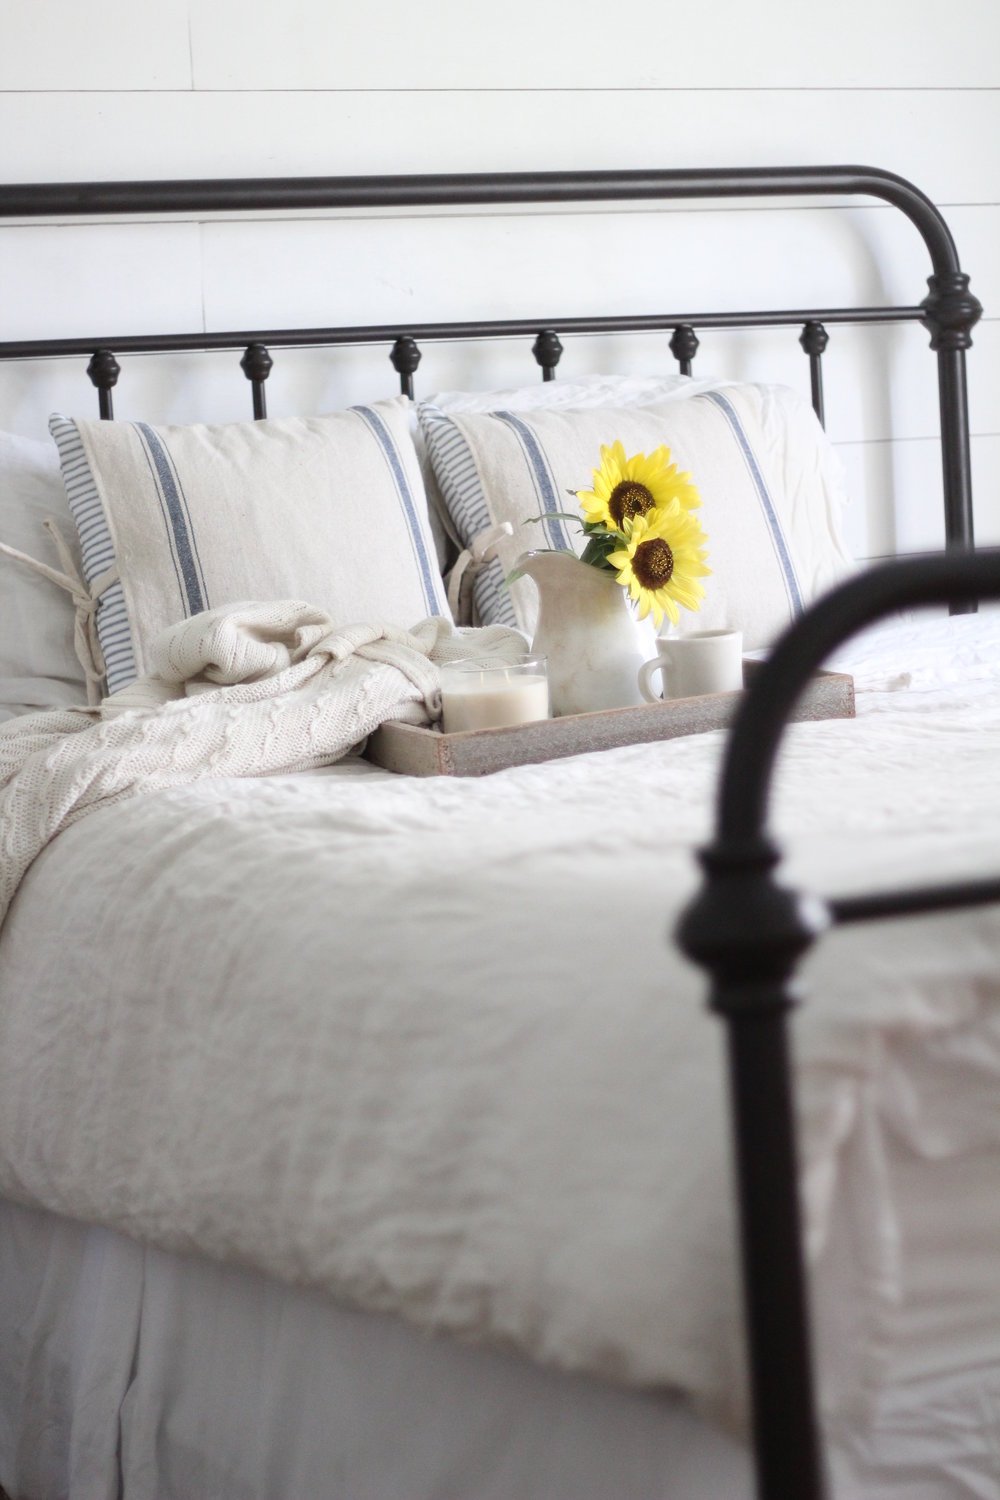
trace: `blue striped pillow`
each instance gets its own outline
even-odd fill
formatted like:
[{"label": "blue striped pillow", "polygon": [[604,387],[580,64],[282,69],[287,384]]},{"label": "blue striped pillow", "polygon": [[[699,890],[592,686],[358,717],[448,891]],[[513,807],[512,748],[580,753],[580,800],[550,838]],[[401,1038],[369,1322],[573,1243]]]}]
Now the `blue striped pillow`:
[{"label": "blue striped pillow", "polygon": [[97,627],[111,693],[147,671],[149,645],[154,637],[180,619],[221,604],[283,598],[302,599],[328,612],[336,625],[382,621],[407,628],[426,616],[449,614],[429,525],[426,499],[403,397],[324,417],[209,426],[157,428],[141,422],[82,422],[56,415],[51,419],[71,511],[79,534],[87,586],[98,599]]},{"label": "blue striped pillow", "polygon": [[679,467],[690,472],[702,495],[701,521],[708,534],[708,561],[713,573],[706,581],[706,598],[698,614],[683,616],[680,629],[742,628],[747,649],[763,646],[803,608],[802,567],[784,523],[778,477],[761,430],[758,404],[744,386],[723,387],[679,401],[669,399],[640,406],[445,412],[428,402],[417,409],[436,483],[461,542],[473,554],[477,538],[508,522],[513,535],[492,544],[493,559],[474,576],[473,597],[477,621],[513,624],[530,635],[534,629],[538,598],[530,578],[504,584],[523,551],[545,548],[584,550],[585,534],[559,513],[579,511],[574,492],[589,488],[603,446],[622,441],[628,453],[649,452],[666,443]]}]

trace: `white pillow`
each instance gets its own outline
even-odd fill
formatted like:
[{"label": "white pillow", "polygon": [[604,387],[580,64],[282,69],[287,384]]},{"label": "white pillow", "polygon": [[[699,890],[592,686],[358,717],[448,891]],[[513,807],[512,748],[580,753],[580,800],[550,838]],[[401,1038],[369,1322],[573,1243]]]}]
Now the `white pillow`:
[{"label": "white pillow", "polygon": [[447,412],[486,412],[498,410],[587,409],[597,406],[623,406],[648,404],[667,399],[682,399],[734,384],[720,377],[609,375],[596,374],[567,380],[538,381],[528,386],[489,392],[441,392],[429,398],[430,403]]},{"label": "white pillow", "polygon": [[[834,584],[855,566],[842,537],[842,519],[847,500],[845,470],[808,401],[791,387],[765,384],[740,384],[740,388],[757,413],[758,427],[755,442],[773,477],[773,499],[785,531],[795,548],[804,602],[809,602]],[[628,407],[683,400],[731,387],[736,383],[723,377],[670,375],[662,376],[598,375],[567,381],[538,382],[523,388],[483,393],[442,392],[423,404],[447,413]],[[460,548],[470,545],[448,510],[436,480],[424,470],[428,496],[453,542]]]},{"label": "white pillow", "polygon": [[[0,553],[0,720],[41,709],[86,704],[86,680],[74,647],[74,608],[70,595],[20,562]],[[62,571],[53,541],[42,525],[46,519],[54,520],[67,543],[73,540],[73,526],[60,476],[57,452],[53,445],[0,432],[0,542]]]},{"label": "white pillow", "polygon": [[567,491],[589,488],[601,447],[620,439],[627,453],[649,452],[666,442],[681,469],[690,471],[703,499],[699,517],[708,537],[709,578],[705,580],[706,598],[697,614],[682,614],[680,630],[740,627],[748,649],[765,645],[803,607],[802,568],[775,502],[775,478],[763,449],[758,405],[741,387],[731,386],[684,400],[617,408],[449,413],[422,403],[418,412],[441,491],[465,545],[508,522],[513,534],[493,540],[493,560],[477,574],[473,588],[478,616],[482,621],[512,624],[530,634],[534,629],[538,596],[529,578],[507,586],[504,581],[522,552],[541,547],[571,548],[579,554],[587,542],[582,530],[556,515],[579,507]]},{"label": "white pillow", "polygon": [[206,608],[246,600],[300,598],[326,611],[337,624],[381,620],[407,628],[428,615],[449,613],[429,527],[425,494],[409,430],[405,397],[322,417],[269,420],[223,426],[157,427],[131,422],[78,422],[56,415],[49,424],[59,448],[71,512],[78,528],[87,585],[100,600],[96,622],[111,693],[148,671],[150,642],[165,628]]},{"label": "white pillow", "polygon": [[846,477],[842,462],[808,401],[789,386],[752,384],[741,387],[757,412],[763,446],[774,480],[774,494],[785,531],[795,548],[799,563],[804,602],[808,603],[833,586],[857,566],[843,538],[843,516],[848,502]]}]

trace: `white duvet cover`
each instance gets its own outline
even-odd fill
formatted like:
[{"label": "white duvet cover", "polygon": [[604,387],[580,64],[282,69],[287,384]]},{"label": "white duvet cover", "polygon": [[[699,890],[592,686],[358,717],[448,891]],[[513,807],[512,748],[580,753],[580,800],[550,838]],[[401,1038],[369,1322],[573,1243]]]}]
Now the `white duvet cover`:
[{"label": "white duvet cover", "polygon": [[[516,1347],[542,1361],[634,1384],[671,1384],[738,1420],[742,1397],[721,1034],[703,1009],[703,980],[669,946],[670,923],[696,882],[691,847],[706,838],[722,737],[711,735],[514,770],[477,781],[405,781],[356,761],[308,775],[202,781],[97,810],[61,834],[30,868],[0,940],[0,1193],[158,1243],[244,1263],[439,1330]],[[834,1424],[858,1420],[879,1398],[908,1267],[885,1167],[887,1139],[934,1159],[997,1147],[1000,1117],[991,1105],[1000,1071],[1000,912],[990,909],[832,932],[810,957],[796,1035],[810,1250],[820,1284],[833,1233],[851,1244],[835,1339],[823,1348],[824,1405]],[[1000,628],[991,616],[898,626],[869,637],[858,654],[859,720],[792,726],[779,772],[775,828],[789,848],[788,877],[828,893],[997,870],[1000,824]],[[957,1052],[974,1081],[958,1109],[934,1062]],[[1000,1328],[983,1345],[1000,1352]]]}]

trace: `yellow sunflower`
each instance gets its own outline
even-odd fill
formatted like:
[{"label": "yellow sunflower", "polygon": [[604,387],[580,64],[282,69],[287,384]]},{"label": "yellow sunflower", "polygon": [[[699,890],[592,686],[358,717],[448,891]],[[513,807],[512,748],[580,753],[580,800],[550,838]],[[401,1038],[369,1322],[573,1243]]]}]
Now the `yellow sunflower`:
[{"label": "yellow sunflower", "polygon": [[648,455],[638,454],[627,458],[621,440],[600,448],[601,466],[593,471],[593,489],[576,493],[588,523],[604,524],[609,530],[623,531],[625,521],[646,514],[655,507],[663,508],[675,499],[686,512],[701,504],[699,496],[689,473],[681,473],[671,459],[670,449],[664,444]]},{"label": "yellow sunflower", "polygon": [[704,596],[704,590],[698,580],[711,572],[704,562],[707,538],[697,518],[675,498],[667,504],[622,522],[627,544],[608,555],[607,562],[617,570],[617,582],[628,589],[629,595],[637,603],[640,619],[652,612],[657,629],[662,623],[665,613],[675,625],[679,619],[679,606],[695,612]]}]

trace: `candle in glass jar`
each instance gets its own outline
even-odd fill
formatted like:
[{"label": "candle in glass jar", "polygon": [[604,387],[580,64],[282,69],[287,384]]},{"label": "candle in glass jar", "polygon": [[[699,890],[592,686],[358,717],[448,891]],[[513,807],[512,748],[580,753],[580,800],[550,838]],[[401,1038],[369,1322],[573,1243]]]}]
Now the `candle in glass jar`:
[{"label": "candle in glass jar", "polygon": [[442,667],[442,728],[445,733],[513,726],[549,717],[549,696],[545,657],[527,656],[514,661],[484,665],[473,661],[452,663]]}]

